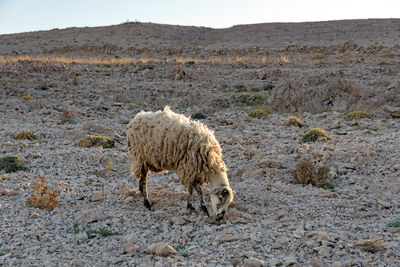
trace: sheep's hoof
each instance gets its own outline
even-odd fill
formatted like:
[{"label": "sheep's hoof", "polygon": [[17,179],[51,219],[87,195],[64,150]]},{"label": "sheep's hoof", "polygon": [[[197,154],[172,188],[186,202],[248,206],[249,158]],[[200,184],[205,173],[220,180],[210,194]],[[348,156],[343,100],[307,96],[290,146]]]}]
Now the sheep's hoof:
[{"label": "sheep's hoof", "polygon": [[207,206],[201,206],[202,210],[205,216],[206,214],[209,218],[210,217],[209,213],[206,207]]},{"label": "sheep's hoof", "polygon": [[150,210],[151,212],[152,208],[151,210],[151,205],[149,201],[148,200],[144,200],[144,206]]}]

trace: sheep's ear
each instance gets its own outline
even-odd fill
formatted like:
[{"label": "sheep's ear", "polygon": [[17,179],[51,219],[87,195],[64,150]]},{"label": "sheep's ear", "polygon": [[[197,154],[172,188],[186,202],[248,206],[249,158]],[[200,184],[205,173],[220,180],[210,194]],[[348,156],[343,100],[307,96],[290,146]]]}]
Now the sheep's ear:
[{"label": "sheep's ear", "polygon": [[216,188],[212,190],[211,189],[210,194],[218,194],[219,191],[221,191],[217,188]]}]

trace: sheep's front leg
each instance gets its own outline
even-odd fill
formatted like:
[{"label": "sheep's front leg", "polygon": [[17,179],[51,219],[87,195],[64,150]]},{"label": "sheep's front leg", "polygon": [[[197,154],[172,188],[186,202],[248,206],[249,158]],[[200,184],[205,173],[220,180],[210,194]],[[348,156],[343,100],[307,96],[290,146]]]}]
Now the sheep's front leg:
[{"label": "sheep's front leg", "polygon": [[143,196],[144,200],[144,206],[151,210],[151,205],[148,198],[147,185],[147,180],[148,172],[144,169],[142,169],[141,174],[139,181],[139,189]]},{"label": "sheep's front leg", "polygon": [[192,211],[196,212],[196,211],[193,205],[192,206],[193,196],[193,187],[194,186],[190,185],[188,187],[188,197],[187,208]]},{"label": "sheep's front leg", "polygon": [[203,198],[203,195],[201,187],[197,182],[194,186],[199,196],[200,200],[201,208],[204,214],[208,216],[209,218],[210,216]]}]

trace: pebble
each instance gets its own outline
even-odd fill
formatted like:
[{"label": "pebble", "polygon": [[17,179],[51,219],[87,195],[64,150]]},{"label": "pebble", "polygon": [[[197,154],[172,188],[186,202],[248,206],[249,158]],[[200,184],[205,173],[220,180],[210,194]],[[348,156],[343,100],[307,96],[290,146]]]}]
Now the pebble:
[{"label": "pebble", "polygon": [[244,259],[243,262],[245,266],[252,267],[260,267],[265,266],[265,264],[263,260],[252,257],[251,257]]}]

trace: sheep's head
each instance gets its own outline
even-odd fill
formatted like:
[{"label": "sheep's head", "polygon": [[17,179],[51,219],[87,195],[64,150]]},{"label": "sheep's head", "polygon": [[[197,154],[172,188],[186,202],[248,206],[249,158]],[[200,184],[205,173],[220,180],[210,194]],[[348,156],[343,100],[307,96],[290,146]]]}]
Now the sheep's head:
[{"label": "sheep's head", "polygon": [[215,215],[215,219],[219,221],[220,220],[222,220],[230,203],[232,202],[233,198],[233,192],[229,185],[224,185],[226,186],[220,186],[215,188],[211,190],[210,195],[211,202],[213,211]]}]

